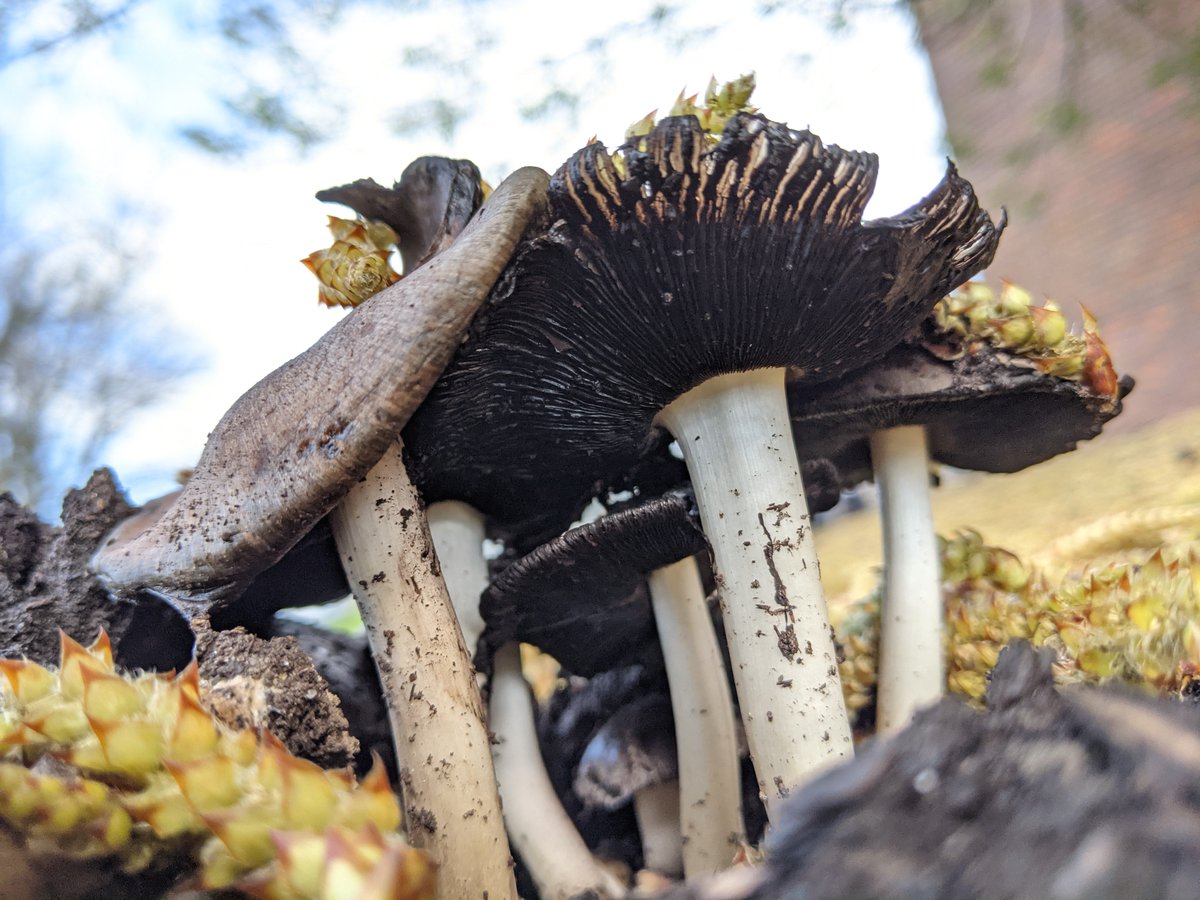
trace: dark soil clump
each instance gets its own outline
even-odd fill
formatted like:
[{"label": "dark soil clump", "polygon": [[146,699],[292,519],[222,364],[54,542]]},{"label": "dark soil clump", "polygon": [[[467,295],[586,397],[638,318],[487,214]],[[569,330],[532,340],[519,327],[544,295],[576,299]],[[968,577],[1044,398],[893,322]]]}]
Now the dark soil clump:
[{"label": "dark soil clump", "polygon": [[133,511],[108,469],[96,470],[84,488],[69,492],[64,500],[61,527],[48,526],[6,494],[0,497],[0,657],[27,657],[43,664],[56,664],[60,653],[59,628],[80,642],[90,643],[102,628],[107,630],[120,658],[122,640],[134,619],[135,603],[115,601],[87,569],[87,561],[105,533]]},{"label": "dark soil clump", "polygon": [[204,616],[193,620],[204,702],[218,717],[233,727],[268,728],[293,753],[327,768],[353,766],[359,748],[335,694],[315,668],[312,660],[292,637],[261,639],[240,628],[220,632],[211,630]]}]

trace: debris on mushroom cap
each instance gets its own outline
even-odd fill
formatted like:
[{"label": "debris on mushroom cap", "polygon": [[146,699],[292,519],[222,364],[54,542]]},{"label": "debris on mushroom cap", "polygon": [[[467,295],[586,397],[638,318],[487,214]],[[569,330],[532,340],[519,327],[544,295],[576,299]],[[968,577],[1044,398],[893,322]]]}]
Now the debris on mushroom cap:
[{"label": "debris on mushroom cap", "polygon": [[441,157],[422,157],[409,164],[393,188],[385,188],[369,178],[318,192],[317,199],[345,204],[360,214],[359,221],[328,217],[335,241],[332,247],[315,252],[302,261],[321,281],[320,300],[328,306],[355,306],[402,277],[390,267],[389,259],[392,248],[399,249],[406,274],[451,244],[489,192],[476,166],[468,160],[452,160]]},{"label": "debris on mushroom cap", "polygon": [[273,372],[240,397],[214,429],[194,473],[178,499],[150,529],[122,547],[99,546],[92,565],[114,593],[123,594],[149,585],[162,591],[193,612],[202,611],[216,599],[233,598],[305,535],[383,455],[455,350],[467,323],[503,268],[527,226],[544,212],[546,174],[530,167],[516,171],[500,186],[451,247],[336,323],[313,347]]},{"label": "debris on mushroom cap", "polygon": [[[755,113],[758,109],[748,104],[756,85],[754,73],[750,73],[718,86],[715,76],[711,78],[705,93],[703,106],[696,103],[697,93],[687,97],[682,90],[667,116],[694,116],[711,143],[717,143],[730,118],[740,112]],[[626,128],[625,136],[627,143],[641,150],[645,149],[644,142],[637,140],[646,136],[654,128],[656,110]],[[623,161],[618,155],[613,162],[624,176]]]},{"label": "debris on mushroom cap", "polygon": [[693,498],[682,493],[672,493],[605,516],[569,531],[539,547],[497,574],[480,599],[480,611],[487,625],[480,639],[477,657],[481,668],[490,668],[490,654],[513,639],[532,644],[553,656],[571,672],[587,675],[633,661],[655,641],[655,626],[643,579],[650,571],[707,549]]},{"label": "debris on mushroom cap", "polygon": [[669,696],[660,693],[642,696],[623,706],[592,735],[580,758],[574,782],[574,790],[585,803],[611,808],[630,802],[637,791],[649,786],[674,780],[679,775],[672,710]]},{"label": "debris on mushroom cap", "polygon": [[737,113],[714,146],[693,116],[666,118],[645,135],[645,151],[629,146],[618,152],[629,175],[622,178],[612,155],[599,142],[581,149],[556,174],[551,183],[552,228],[524,245],[473,324],[466,343],[405,431],[415,478],[429,499],[462,498],[500,520],[513,521],[572,506],[606,473],[625,470],[654,442],[652,420],[667,404],[712,375],[765,367],[798,365],[809,379],[829,379],[881,355],[930,311],[933,301],[991,260],[1000,229],[979,209],[970,187],[952,167],[932,195],[900,216],[863,223],[860,217],[875,181],[875,156],[847,151],[756,115]]},{"label": "debris on mushroom cap", "polygon": [[1122,394],[1107,347],[1099,335],[1098,324],[1086,307],[1081,307],[1084,325],[1082,335],[1071,332],[1058,304],[1051,300],[1041,307],[1034,306],[1028,292],[1005,280],[999,294],[983,282],[968,282],[939,302],[925,328],[924,344],[929,351],[940,358],[954,360],[976,351],[983,344],[1008,354],[1015,365],[1029,364],[1044,374],[1079,382],[1094,396],[1115,403]]},{"label": "debris on mushroom cap", "polygon": [[981,283],[969,283],[940,301],[917,335],[895,348],[876,363],[831,382],[811,386],[794,377],[788,387],[796,443],[807,454],[829,457],[835,463],[846,486],[870,477],[869,435],[874,431],[906,424],[926,425],[930,457],[944,464],[980,471],[1013,472],[1075,448],[1078,442],[1097,436],[1106,422],[1120,413],[1122,400],[1132,387],[1132,378],[1118,379],[1094,320],[1086,316],[1083,334],[1071,333],[1057,305],[1033,306],[1027,293],[1006,282],[1000,293]]}]

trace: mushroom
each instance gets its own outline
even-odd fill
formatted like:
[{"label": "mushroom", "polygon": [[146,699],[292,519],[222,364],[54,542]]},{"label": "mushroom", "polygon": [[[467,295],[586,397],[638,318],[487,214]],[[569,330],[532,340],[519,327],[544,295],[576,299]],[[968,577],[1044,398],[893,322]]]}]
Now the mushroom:
[{"label": "mushroom", "polygon": [[953,168],[931,196],[898,217],[863,223],[859,219],[875,178],[875,157],[838,148],[755,115],[733,115],[719,141],[711,145],[694,116],[667,118],[614,158],[597,142],[577,152],[551,180],[552,228],[524,245],[472,327],[468,340],[405,431],[416,477],[428,496],[465,499],[491,516],[515,521],[630,466],[669,430],[683,449],[713,552],[740,707],[762,792],[771,805],[820,768],[853,752],[785,402],[784,366],[797,366],[812,380],[830,379],[882,355],[927,314],[935,300],[989,261],[999,233]]},{"label": "mushroom", "polygon": [[[612,809],[631,802],[639,825],[644,867],[676,879],[684,873],[686,845],[681,839],[679,767],[682,757],[677,752],[672,727],[672,703],[664,694],[651,694],[639,697],[622,707],[595,732],[583,751],[574,780],[575,793],[586,803]],[[703,874],[711,874],[733,861],[731,852],[720,866]]]},{"label": "mushroom", "polygon": [[566,809],[590,847],[600,856],[623,864],[634,870],[641,867],[641,843],[635,814],[631,805],[612,810],[583,803],[574,788],[578,765],[587,744],[600,726],[632,699],[652,693],[663,694],[667,688],[660,658],[647,657],[646,661],[601,672],[589,678],[566,674],[555,681],[551,694],[537,705],[537,719],[540,744],[548,773]]},{"label": "mushroom", "polygon": [[[498,572],[479,599],[480,611],[485,625],[476,659],[485,668],[496,649],[513,640],[529,643],[549,654],[572,673],[588,676],[637,661],[657,638],[645,577],[652,571],[708,549],[691,495],[677,491],[605,514],[591,523],[580,525],[543,544]],[[669,623],[659,622],[659,631]]]},{"label": "mushroom", "polygon": [[[337,552],[328,518],[323,518],[275,563],[254,577],[234,602],[217,603],[208,613],[215,630],[225,630],[241,626],[259,636],[266,636],[270,630],[273,616],[284,608],[322,604],[349,596],[350,589]],[[125,545],[153,526],[180,495],[179,489],[150,500],[111,530],[103,539],[104,554],[110,556],[121,551]]]},{"label": "mushroom", "polygon": [[457,348],[465,328],[527,224],[540,217],[545,195],[545,173],[528,167],[511,175],[504,193],[496,192],[456,244],[339,321],[313,346],[264,378],[238,399],[213,430],[194,472],[175,502],[143,534],[115,546],[101,544],[92,565],[115,593],[124,593],[142,586],[158,588],[191,612],[205,612],[211,603],[236,599],[254,578],[274,563],[336,505],[343,495],[387,450]]},{"label": "mushroom", "polygon": [[448,248],[346,316],[307,351],[266,377],[238,400],[213,431],[193,475],[177,499],[149,530],[120,546],[100,546],[92,563],[114,591],[126,593],[148,585],[167,593],[189,612],[201,611],[217,600],[231,601],[336,506],[332,527],[371,641],[397,740],[410,840],[432,851],[446,896],[511,896],[515,893],[478,690],[432,551],[421,507],[401,459],[397,438],[405,422],[439,375],[526,228],[543,210],[547,176],[538,169],[521,169],[503,183]]},{"label": "mushroom", "polygon": [[1099,433],[1104,423],[1119,413],[1131,381],[1119,382],[1093,321],[1086,319],[1084,335],[1070,335],[1057,307],[1032,307],[1028,294],[1007,284],[997,298],[985,284],[968,284],[941,302],[919,333],[874,364],[838,380],[813,387],[796,378],[788,387],[796,446],[836,460],[843,477],[864,477],[873,468],[880,487],[886,577],[882,601],[877,723],[881,732],[906,725],[916,707],[935,701],[945,691],[940,564],[928,487],[930,460],[977,471],[1014,472],[1071,449]]},{"label": "mushroom", "polygon": [[536,644],[574,672],[594,673],[643,648],[646,640],[639,627],[631,630],[621,621],[632,610],[641,612],[642,582],[646,581],[669,685],[679,760],[671,762],[676,839],[683,835],[681,864],[688,877],[715,872],[729,865],[744,839],[737,732],[726,672],[694,555],[707,550],[691,498],[678,492],[614,512],[571,530],[504,569],[485,590],[480,606],[488,622],[481,653],[516,636]]}]

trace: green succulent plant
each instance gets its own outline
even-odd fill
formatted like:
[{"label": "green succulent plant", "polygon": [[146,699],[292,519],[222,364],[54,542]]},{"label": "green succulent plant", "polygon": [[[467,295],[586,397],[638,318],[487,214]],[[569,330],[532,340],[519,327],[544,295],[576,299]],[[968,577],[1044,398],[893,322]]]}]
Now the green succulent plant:
[{"label": "green succulent plant", "polygon": [[[981,705],[989,676],[1004,645],[1019,639],[1056,651],[1055,676],[1059,683],[1097,683],[1115,680],[1160,693],[1180,695],[1194,693],[1200,664],[1200,556],[1189,546],[1176,551],[1158,549],[1140,562],[1105,563],[1067,576],[1055,585],[1007,550],[986,545],[976,532],[965,532],[941,541],[942,584],[946,610],[945,642],[948,690]],[[873,704],[877,660],[879,601],[877,592],[847,606],[837,618],[835,628],[845,655],[840,667],[849,710],[860,715]]]},{"label": "green succulent plant", "polygon": [[238,889],[266,897],[327,898],[433,898],[434,870],[424,854],[407,846],[399,832],[401,809],[379,760],[360,784],[347,772],[325,770],[290,753],[272,734],[226,728],[204,706],[195,662],[178,675],[118,672],[106,634],[87,648],[63,634],[60,667],[52,669],[27,660],[0,659],[0,820],[12,842],[71,861],[92,860],[126,876],[162,866],[164,856],[182,871],[194,870],[194,884],[201,889]]}]

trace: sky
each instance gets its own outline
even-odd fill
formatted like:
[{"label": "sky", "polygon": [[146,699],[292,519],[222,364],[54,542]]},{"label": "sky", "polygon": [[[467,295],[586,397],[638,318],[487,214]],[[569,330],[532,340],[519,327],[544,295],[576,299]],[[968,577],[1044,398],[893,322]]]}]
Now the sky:
[{"label": "sky", "polygon": [[[519,165],[538,165],[551,172],[593,135],[614,147],[630,123],[656,108],[666,111],[682,88],[702,92],[712,74],[723,81],[754,70],[759,85],[753,100],[770,118],[815,131],[825,142],[878,153],[882,170],[868,216],[892,215],[922,198],[943,176],[946,148],[931,75],[909,17],[900,9],[862,8],[845,29],[829,29],[829,3],[783,5],[767,17],[727,0],[685,0],[658,30],[638,26],[653,5],[632,3],[576,6],[539,0],[461,0],[422,4],[407,12],[356,6],[333,30],[309,22],[298,27],[297,44],[316,60],[340,107],[329,111],[328,140],[302,154],[292,143],[270,139],[237,160],[208,155],[177,136],[180,128],[198,122],[222,123],[220,92],[236,90],[243,72],[278,78],[267,61],[235,55],[202,24],[212,16],[216,0],[169,0],[139,5],[122,28],[0,71],[0,201],[6,235],[55,233],[87,222],[120,229],[139,240],[139,272],[131,288],[146,314],[173,323],[180,336],[180,353],[205,363],[185,384],[132,419],[102,453],[136,503],[173,489],[175,472],[195,464],[209,431],[241,392],[317,340],[342,314],[317,305],[315,280],[297,260],[329,242],[325,216],[346,211],[314,200],[314,191],[367,176],[387,185],[420,154],[471,158],[493,185]],[[401,111],[438,94],[471,111],[451,136],[433,127],[400,134],[390,125]],[[556,85],[584,94],[578,108],[530,119],[520,112]]]}]

